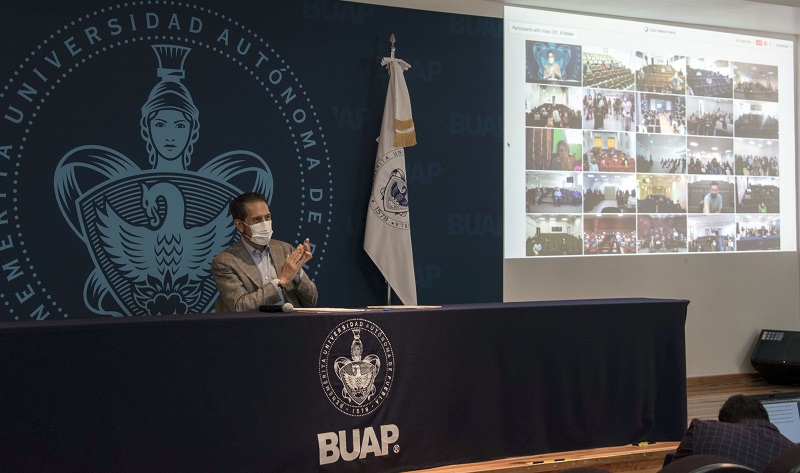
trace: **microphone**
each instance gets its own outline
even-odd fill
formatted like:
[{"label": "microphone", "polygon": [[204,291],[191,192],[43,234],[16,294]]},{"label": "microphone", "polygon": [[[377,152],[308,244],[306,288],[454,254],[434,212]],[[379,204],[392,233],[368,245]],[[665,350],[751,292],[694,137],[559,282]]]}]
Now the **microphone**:
[{"label": "microphone", "polygon": [[293,312],[294,308],[292,304],[287,302],[282,305],[263,305],[259,306],[259,311],[264,312],[280,312],[289,313]]}]

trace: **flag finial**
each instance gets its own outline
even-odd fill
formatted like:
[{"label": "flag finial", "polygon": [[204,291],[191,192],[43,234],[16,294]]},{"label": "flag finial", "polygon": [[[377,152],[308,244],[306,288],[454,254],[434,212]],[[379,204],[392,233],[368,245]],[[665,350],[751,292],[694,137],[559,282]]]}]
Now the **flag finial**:
[{"label": "flag finial", "polygon": [[389,38],[391,44],[390,53],[390,57],[393,58],[395,57],[395,44],[396,40],[394,35],[393,32],[390,36],[390,40]]}]

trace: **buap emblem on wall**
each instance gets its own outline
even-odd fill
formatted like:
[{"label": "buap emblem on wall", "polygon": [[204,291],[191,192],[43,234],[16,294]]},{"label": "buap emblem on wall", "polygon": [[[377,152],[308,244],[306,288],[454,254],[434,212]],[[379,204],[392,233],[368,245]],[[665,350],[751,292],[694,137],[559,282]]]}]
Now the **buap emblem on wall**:
[{"label": "buap emblem on wall", "polygon": [[[199,137],[200,115],[189,91],[181,81],[185,76],[184,64],[191,48],[175,45],[152,45],[158,61],[157,82],[141,110],[140,130],[152,169],[142,170],[124,155],[108,148],[90,145],[77,147],[66,154],[56,168],[54,181],[59,207],[73,230],[86,245],[96,266],[84,286],[84,299],[88,308],[99,314],[121,315],[127,312],[136,315],[209,312],[217,290],[209,276],[208,260],[228,246],[234,234],[227,211],[228,202],[243,191],[228,182],[229,177],[251,173],[252,189],[271,198],[273,181],[269,167],[261,157],[246,151],[233,151],[213,158],[197,171],[190,171],[193,149]],[[102,175],[107,180],[83,192],[78,177],[78,170]]]},{"label": "buap emblem on wall", "polygon": [[[255,30],[227,14],[194,4],[164,0],[133,0],[65,19],[64,26],[34,45],[29,38],[6,47],[23,50],[24,61],[10,71],[0,91],[0,222],[0,270],[4,273],[0,320],[43,320],[53,316],[61,318],[211,312],[217,294],[210,273],[211,259],[237,238],[226,208],[233,197],[248,190],[263,193],[271,204],[278,194],[281,213],[280,236],[289,241],[309,237],[316,257],[304,270],[312,279],[319,273],[332,223],[333,171],[321,122],[311,101],[311,88],[304,87],[286,59]],[[274,191],[275,176],[280,176],[281,194]]]},{"label": "buap emblem on wall", "polygon": [[320,380],[325,394],[333,405],[343,413],[353,416],[367,415],[377,409],[387,397],[393,384],[396,371],[396,362],[392,346],[382,329],[373,323],[364,319],[350,319],[337,325],[326,338],[320,353]]}]

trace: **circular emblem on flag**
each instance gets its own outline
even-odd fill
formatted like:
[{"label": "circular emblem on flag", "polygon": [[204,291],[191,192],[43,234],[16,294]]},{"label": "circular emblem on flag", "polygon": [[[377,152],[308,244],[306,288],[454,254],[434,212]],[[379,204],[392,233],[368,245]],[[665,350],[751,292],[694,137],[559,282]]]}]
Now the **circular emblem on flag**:
[{"label": "circular emblem on flag", "polygon": [[402,147],[391,150],[377,160],[375,172],[373,189],[369,204],[370,209],[377,215],[380,220],[391,227],[409,230],[410,226],[408,207],[408,192],[406,176],[403,170],[405,168],[404,151]]},{"label": "circular emblem on flag", "polygon": [[382,329],[372,322],[364,319],[356,318],[339,323],[326,337],[320,352],[319,367],[320,380],[324,393],[331,403],[342,413],[352,416],[364,416],[376,410],[388,396],[395,376],[396,368],[395,359],[391,344]]}]

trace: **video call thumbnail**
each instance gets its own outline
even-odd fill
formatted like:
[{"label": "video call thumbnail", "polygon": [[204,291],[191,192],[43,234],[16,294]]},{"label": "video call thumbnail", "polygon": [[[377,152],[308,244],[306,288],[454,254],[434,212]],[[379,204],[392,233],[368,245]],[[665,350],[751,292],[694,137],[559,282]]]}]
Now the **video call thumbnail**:
[{"label": "video call thumbnail", "polygon": [[526,41],[526,81],[530,83],[536,83],[558,85],[567,85],[580,86],[582,82],[581,46],[548,42]]}]

